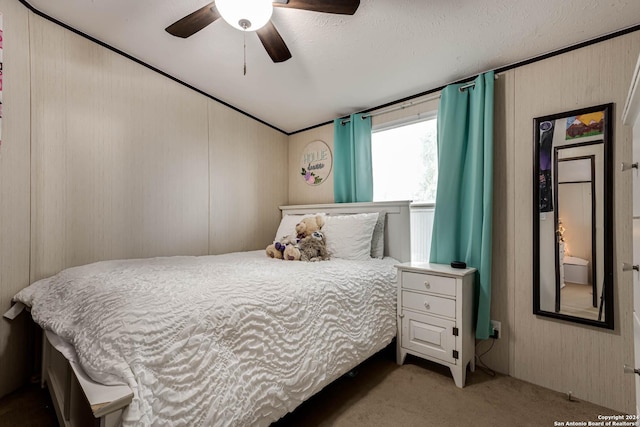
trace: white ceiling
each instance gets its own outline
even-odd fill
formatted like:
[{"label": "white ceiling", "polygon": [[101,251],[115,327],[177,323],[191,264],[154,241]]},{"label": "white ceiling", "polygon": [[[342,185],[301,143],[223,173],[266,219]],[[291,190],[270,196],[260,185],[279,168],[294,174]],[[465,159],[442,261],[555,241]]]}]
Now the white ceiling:
[{"label": "white ceiling", "polygon": [[175,38],[163,30],[169,25],[206,4],[211,0],[26,0],[33,8],[140,60],[277,128],[289,133],[332,120],[343,115],[377,106],[438,87],[465,78],[636,25],[640,22],[640,0],[363,0],[354,16],[333,15],[292,9],[274,8],[272,21],[286,42],[293,56],[291,60],[276,64],[272,62],[255,34],[247,33],[247,76],[243,75],[243,34],[220,19],[187,39]]}]

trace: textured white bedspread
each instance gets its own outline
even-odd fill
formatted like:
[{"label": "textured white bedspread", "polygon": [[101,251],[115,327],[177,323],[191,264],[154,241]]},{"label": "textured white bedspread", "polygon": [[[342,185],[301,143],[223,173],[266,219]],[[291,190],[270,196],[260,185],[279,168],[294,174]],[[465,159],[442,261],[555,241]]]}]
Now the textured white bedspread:
[{"label": "textured white bedspread", "polygon": [[141,260],[107,261],[69,269],[25,288],[13,298],[30,306],[33,319],[44,328],[51,330],[75,347],[79,363],[91,378],[104,384],[125,383],[132,388],[135,398],[124,414],[124,425],[164,425],[179,426],[228,425],[239,426],[268,425],[292,410],[307,398],[391,341],[396,332],[395,260],[389,258],[364,261],[286,262],[266,257],[262,251],[213,256],[156,258]]}]

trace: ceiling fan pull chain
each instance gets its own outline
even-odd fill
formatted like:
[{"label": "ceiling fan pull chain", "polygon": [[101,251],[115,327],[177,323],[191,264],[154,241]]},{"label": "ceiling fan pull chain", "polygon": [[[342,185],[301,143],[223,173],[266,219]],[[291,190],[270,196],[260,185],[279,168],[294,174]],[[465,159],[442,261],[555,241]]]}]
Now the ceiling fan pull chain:
[{"label": "ceiling fan pull chain", "polygon": [[246,31],[243,31],[243,59],[244,61],[243,72],[246,77],[246,36]]}]

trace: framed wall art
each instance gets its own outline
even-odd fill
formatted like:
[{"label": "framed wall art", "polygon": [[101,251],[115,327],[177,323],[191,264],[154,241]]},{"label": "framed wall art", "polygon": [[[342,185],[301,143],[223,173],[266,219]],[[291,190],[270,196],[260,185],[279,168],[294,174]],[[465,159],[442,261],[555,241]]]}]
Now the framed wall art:
[{"label": "framed wall art", "polygon": [[325,182],[331,171],[333,161],[331,149],[324,141],[316,140],[307,144],[302,153],[300,164],[300,174],[308,185],[319,185]]}]

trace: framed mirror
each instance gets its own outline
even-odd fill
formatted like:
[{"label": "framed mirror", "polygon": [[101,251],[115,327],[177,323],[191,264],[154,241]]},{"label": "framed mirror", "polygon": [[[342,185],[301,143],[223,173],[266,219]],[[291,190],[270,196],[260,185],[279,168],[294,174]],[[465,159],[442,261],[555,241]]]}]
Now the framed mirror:
[{"label": "framed mirror", "polygon": [[614,329],[613,302],[613,209],[612,104],[606,104],[542,117],[534,118],[533,247],[533,276],[534,314],[611,329]]}]

